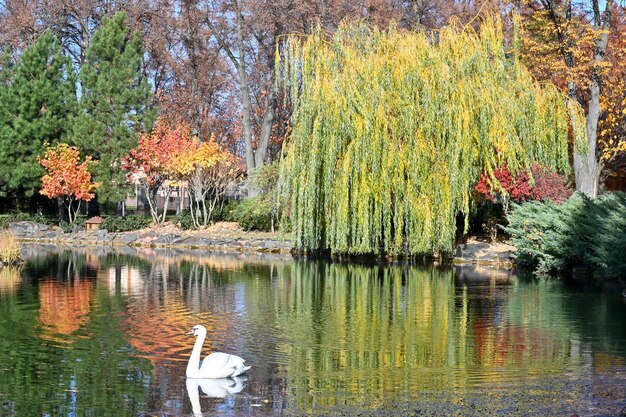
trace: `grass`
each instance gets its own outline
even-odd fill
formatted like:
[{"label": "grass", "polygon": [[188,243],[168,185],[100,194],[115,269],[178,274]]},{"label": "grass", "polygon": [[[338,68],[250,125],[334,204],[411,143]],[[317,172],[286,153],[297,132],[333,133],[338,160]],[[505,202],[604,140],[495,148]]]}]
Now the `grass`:
[{"label": "grass", "polygon": [[19,243],[14,236],[9,233],[0,233],[0,261],[4,264],[14,264],[18,263],[21,259],[21,247]]}]

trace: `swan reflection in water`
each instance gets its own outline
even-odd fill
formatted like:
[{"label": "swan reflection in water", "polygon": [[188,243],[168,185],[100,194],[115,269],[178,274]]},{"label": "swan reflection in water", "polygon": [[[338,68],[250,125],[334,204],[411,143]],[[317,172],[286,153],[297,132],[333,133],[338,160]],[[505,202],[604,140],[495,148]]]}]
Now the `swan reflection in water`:
[{"label": "swan reflection in water", "polygon": [[186,384],[187,392],[191,403],[194,416],[202,416],[199,393],[198,388],[201,388],[204,395],[211,398],[224,398],[225,400],[223,404],[220,408],[232,409],[234,406],[234,395],[242,391],[245,385],[246,377],[235,377],[231,378],[209,379],[204,379],[186,378]]}]

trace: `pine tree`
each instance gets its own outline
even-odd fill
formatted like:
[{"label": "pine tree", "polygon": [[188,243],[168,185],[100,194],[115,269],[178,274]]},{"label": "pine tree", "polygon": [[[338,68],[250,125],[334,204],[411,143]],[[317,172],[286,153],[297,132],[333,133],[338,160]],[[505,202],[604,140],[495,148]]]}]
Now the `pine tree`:
[{"label": "pine tree", "polygon": [[[5,160],[5,147],[2,140],[7,134],[6,132],[9,127],[9,112],[8,99],[10,91],[10,83],[14,70],[13,64],[9,50],[4,50],[0,55],[0,160]],[[0,196],[6,197],[6,186],[2,176],[0,173]]]},{"label": "pine tree", "polygon": [[99,163],[94,168],[94,181],[103,183],[97,194],[100,202],[113,202],[123,200],[126,195],[124,174],[120,164],[121,158],[137,145],[137,132],[142,129],[145,121],[149,119],[150,86],[141,73],[142,52],[139,34],[131,32],[128,26],[125,13],[119,12],[109,18],[104,17],[102,25],[94,34],[80,74],[81,87],[80,112],[75,121],[73,141],[77,146]]},{"label": "pine tree", "polygon": [[[54,143],[64,140],[70,125],[69,120],[76,107],[76,89],[70,59],[64,55],[61,45],[51,32],[46,31],[23,53],[13,71],[7,71],[0,81],[0,152],[0,186],[3,193],[19,198],[33,196],[41,186],[40,178],[44,173],[36,158],[44,153],[44,143]],[[8,58],[4,57],[3,62],[8,64]]]}]

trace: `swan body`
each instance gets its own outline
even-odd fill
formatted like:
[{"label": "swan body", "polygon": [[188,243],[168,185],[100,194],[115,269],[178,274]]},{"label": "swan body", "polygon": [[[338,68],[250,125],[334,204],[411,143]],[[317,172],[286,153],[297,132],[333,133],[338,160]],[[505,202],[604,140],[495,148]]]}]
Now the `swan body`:
[{"label": "swan body", "polygon": [[190,333],[197,337],[186,369],[186,374],[187,378],[209,378],[213,379],[230,378],[240,375],[247,371],[251,367],[245,365],[245,360],[238,356],[220,352],[216,352],[206,356],[204,360],[200,363],[200,355],[207,331],[205,327],[201,325],[195,325]]}]

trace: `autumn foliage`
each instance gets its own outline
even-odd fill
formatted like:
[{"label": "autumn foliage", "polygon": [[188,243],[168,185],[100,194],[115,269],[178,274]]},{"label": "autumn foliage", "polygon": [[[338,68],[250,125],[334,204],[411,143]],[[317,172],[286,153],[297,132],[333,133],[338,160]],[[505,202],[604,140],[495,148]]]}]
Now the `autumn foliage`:
[{"label": "autumn foliage", "polygon": [[79,150],[75,147],[64,143],[60,143],[54,146],[47,146],[45,153],[43,158],[38,158],[39,163],[43,166],[47,173],[41,178],[42,184],[41,194],[53,199],[62,198],[68,212],[70,223],[74,222],[82,201],[90,201],[95,196],[94,191],[100,184],[92,182],[92,176],[89,170],[94,163],[88,155],[81,163]]},{"label": "autumn foliage", "polygon": [[512,174],[508,167],[502,167],[494,170],[492,179],[483,173],[475,187],[476,192],[491,201],[498,199],[503,201],[506,205],[510,200],[517,203],[530,200],[550,200],[559,203],[571,196],[573,192],[572,188],[568,185],[567,178],[551,169],[540,164],[533,164],[530,169],[530,173],[522,171],[516,175]]},{"label": "autumn foliage", "polygon": [[[173,181],[179,176],[177,170],[177,162],[181,155],[191,152],[193,147],[190,130],[187,126],[180,124],[172,127],[161,121],[157,123],[152,132],[142,134],[139,139],[137,148],[131,150],[122,160],[122,169],[128,172],[127,179],[132,183],[137,183],[145,188],[147,192],[147,197],[153,221],[158,224],[164,222],[167,209],[167,203],[173,186],[177,185]],[[165,206],[162,213],[159,213],[156,200],[158,189],[163,189],[165,196]]]},{"label": "autumn foliage", "polygon": [[176,171],[180,179],[187,183],[187,191],[190,198],[192,220],[195,227],[206,226],[211,220],[213,211],[218,203],[223,199],[229,185],[240,179],[243,173],[243,164],[240,164],[238,159],[228,152],[212,138],[206,142],[194,142],[192,147],[181,154],[175,162]]},{"label": "autumn foliage", "polygon": [[[175,186],[186,191],[189,196],[195,226],[207,225],[215,206],[223,197],[229,183],[238,176],[237,159],[213,139],[202,143],[192,136],[190,128],[183,123],[171,124],[161,119],[153,130],[140,136],[137,148],[131,150],[123,160],[122,168],[128,172],[127,179],[146,188],[152,217],[155,223],[164,223],[167,210],[167,204],[172,190]],[[158,211],[156,199],[159,189],[165,197],[165,203],[162,212]]]}]

